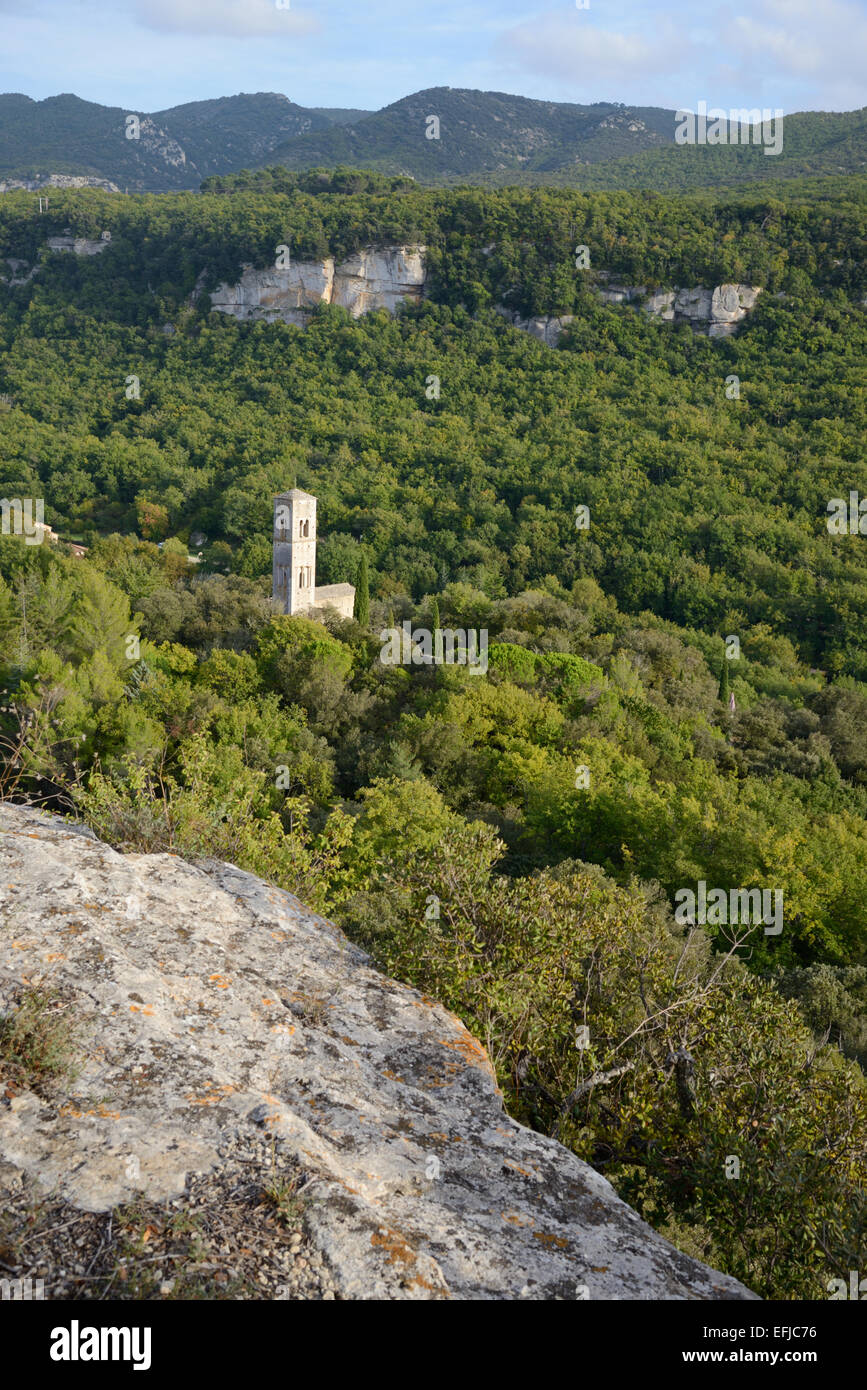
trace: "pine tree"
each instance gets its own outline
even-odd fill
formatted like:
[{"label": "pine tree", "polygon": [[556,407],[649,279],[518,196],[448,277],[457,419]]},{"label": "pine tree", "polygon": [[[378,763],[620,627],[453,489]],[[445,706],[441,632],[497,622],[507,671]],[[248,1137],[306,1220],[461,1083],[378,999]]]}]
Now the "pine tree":
[{"label": "pine tree", "polygon": [[364,628],[368,628],[370,620],[370,605],[368,563],[366,550],[362,548],[355,599],[355,614],[357,622]]}]

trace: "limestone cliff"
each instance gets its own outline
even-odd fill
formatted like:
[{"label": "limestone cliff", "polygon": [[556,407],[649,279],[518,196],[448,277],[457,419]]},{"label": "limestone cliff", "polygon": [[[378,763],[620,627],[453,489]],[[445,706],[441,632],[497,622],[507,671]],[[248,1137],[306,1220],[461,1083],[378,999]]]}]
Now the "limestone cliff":
[{"label": "limestone cliff", "polygon": [[68,1000],[87,1035],[79,1074],[57,1098],[12,1085],[0,1091],[0,1188],[25,1173],[83,1211],[105,1211],[132,1198],[172,1199],[196,1174],[218,1171],[228,1143],[262,1134],[309,1175],[302,1209],[306,1230],[340,1297],[366,1299],[749,1299],[755,1294],[673,1249],[616,1196],[608,1182],[557,1143],[508,1118],[485,1051],[456,1018],[432,1000],[377,973],[363,953],[291,895],[225,863],[188,864],[170,855],[120,855],[84,829],[26,808],[1,804],[0,814],[0,1012],[25,983],[48,982]]},{"label": "limestone cliff", "polygon": [[401,301],[420,299],[424,287],[425,273],[423,258],[424,247],[400,247],[362,250],[337,266],[330,256],[320,261],[294,262],[284,268],[258,269],[246,263],[239,281],[235,285],[221,284],[211,295],[212,308],[245,321],[285,322],[305,326],[313,309],[320,301],[346,307],[354,318],[378,308],[394,313]]}]

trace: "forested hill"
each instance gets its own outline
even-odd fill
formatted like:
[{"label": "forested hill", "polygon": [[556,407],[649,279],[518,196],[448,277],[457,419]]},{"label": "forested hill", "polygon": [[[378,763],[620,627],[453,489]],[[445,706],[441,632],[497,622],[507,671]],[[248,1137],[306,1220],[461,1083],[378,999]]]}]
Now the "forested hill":
[{"label": "forested hill", "polygon": [[[79,174],[105,178],[130,191],[196,189],[204,177],[263,162],[278,143],[299,134],[329,127],[345,117],[353,119],[364,113],[306,109],[275,93],[244,94],[184,104],[149,114],[83,100],[70,93],[35,101],[21,94],[0,94],[0,178],[38,178],[52,173]],[[134,115],[139,126],[128,124]]]},{"label": "forested hill", "polygon": [[[646,287],[750,282],[772,292],[790,291],[797,282],[825,292],[838,289],[853,303],[867,295],[864,221],[867,180],[815,180],[796,185],[785,196],[778,186],[713,198],[705,194],[669,198],[651,192],[582,194],[571,190],[423,190],[405,179],[348,170],[291,173],[278,168],[228,180],[226,197],[214,179],[204,194],[125,197],[94,190],[53,191],[48,212],[39,213],[34,195],[15,191],[0,198],[0,254],[33,263],[40,259],[51,261],[50,280],[81,277],[81,294],[92,282],[96,312],[107,284],[113,289],[104,311],[149,321],[159,312],[158,301],[179,305],[204,270],[209,287],[219,278],[236,277],[245,260],[262,267],[273,265],[276,245],[287,244],[294,258],[343,257],[370,245],[424,244],[429,277],[428,297],[473,310],[500,302],[526,313],[572,313],[600,271]],[[93,239],[110,230],[113,242],[95,267],[62,265],[46,251],[47,238],[68,232]],[[588,246],[589,274],[575,272],[575,246]]]},{"label": "forested hill", "polygon": [[[390,174],[409,174],[423,184],[459,183],[557,185],[588,189],[649,188],[671,191],[702,187],[717,188],[761,179],[864,173],[867,168],[867,110],[842,113],[808,112],[785,114],[782,152],[771,157],[757,144],[744,145],[738,127],[729,122],[724,146],[675,144],[675,111],[605,102],[587,106],[539,101],[497,93],[435,88],[409,96],[360,121],[294,136],[274,147],[270,162],[300,171],[317,165],[374,168]],[[430,116],[438,118],[437,138],[428,138]]]},{"label": "forested hill", "polygon": [[[72,808],[113,845],[231,862],[267,878],[337,921],[389,972],[448,1005],[487,1047],[511,1113],[569,1145],[677,1245],[771,1298],[817,1298],[867,1260],[863,1175],[867,1161],[867,545],[858,499],[866,499],[867,199],[859,178],[718,197],[540,190],[421,189],[379,174],[275,171],[245,191],[127,197],[94,191],[52,192],[47,216],[32,193],[0,198],[0,255],[16,260],[15,284],[0,284],[0,497],[43,502],[58,544],[0,534],[0,793]],[[266,268],[283,242],[297,259],[407,242],[427,245],[427,297],[392,316],[321,305],[305,329],[212,314],[207,290],[249,261]],[[318,497],[317,584],[355,583],[356,618],[321,622],[276,613],[270,601],[272,496],[294,483]],[[714,341],[597,296],[604,272],[647,287],[749,282],[764,291],[733,337]],[[413,628],[482,630],[490,644],[488,669],[384,661],[382,632],[406,620]],[[678,895],[704,884],[717,894],[781,894],[781,930],[674,916]],[[505,322],[496,305],[575,316],[555,351]],[[100,254],[49,253],[46,239],[69,233],[112,240]],[[855,494],[854,526],[829,530],[829,503]]]},{"label": "forested hill", "polygon": [[654,188],[671,191],[700,187],[717,188],[747,181],[861,173],[867,168],[867,112],[786,112],[782,150],[770,158],[760,146],[739,144],[737,127],[727,124],[728,143],[717,146],[675,145],[675,110],[601,102],[589,105],[540,101],[508,94],[442,87],[414,93],[376,112],[303,107],[276,93],[242,94],[186,104],[149,114],[107,107],[65,94],[37,102],[20,94],[0,95],[0,179],[62,173],[101,177],[133,192],[195,189],[203,179],[277,163],[295,170],[342,165],[410,176],[422,185],[525,183],[586,188]]}]

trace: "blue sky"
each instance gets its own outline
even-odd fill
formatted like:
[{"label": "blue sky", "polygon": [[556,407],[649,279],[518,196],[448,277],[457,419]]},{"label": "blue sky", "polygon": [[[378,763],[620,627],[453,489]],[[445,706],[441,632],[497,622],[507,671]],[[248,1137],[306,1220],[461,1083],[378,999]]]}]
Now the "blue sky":
[{"label": "blue sky", "polygon": [[700,99],[717,106],[845,110],[867,105],[867,0],[730,0],[728,4],[678,5],[651,0],[590,0],[587,9],[567,0],[371,0],[363,5],[349,0],[0,0],[0,91],[19,91],[36,98],[66,92],[131,110],[152,111],[186,101],[257,90],[281,92],[302,105],[377,108],[411,92],[431,86],[472,87],[561,101],[610,100],[694,109]]}]

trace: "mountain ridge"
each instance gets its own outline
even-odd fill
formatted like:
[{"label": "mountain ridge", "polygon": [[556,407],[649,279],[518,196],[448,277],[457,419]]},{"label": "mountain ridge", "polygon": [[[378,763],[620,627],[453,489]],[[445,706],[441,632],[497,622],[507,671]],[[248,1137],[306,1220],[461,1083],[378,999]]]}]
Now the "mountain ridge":
[{"label": "mountain ridge", "polygon": [[374,112],[305,107],[278,93],[243,93],[187,103],[149,113],[102,105],[65,93],[38,101],[20,93],[0,94],[0,180],[29,179],[58,173],[104,179],[134,192],[194,191],[206,179],[274,165],[292,170],[345,166],[410,177],[423,185],[530,183],[596,188],[663,187],[670,190],[726,185],[759,179],[862,173],[867,169],[867,108],[844,113],[800,112],[786,116],[784,150],[772,159],[757,145],[684,146],[675,144],[676,110],[603,101],[587,105],[545,101],[503,93],[439,87],[415,92]]}]

